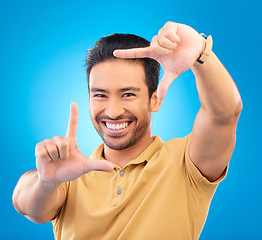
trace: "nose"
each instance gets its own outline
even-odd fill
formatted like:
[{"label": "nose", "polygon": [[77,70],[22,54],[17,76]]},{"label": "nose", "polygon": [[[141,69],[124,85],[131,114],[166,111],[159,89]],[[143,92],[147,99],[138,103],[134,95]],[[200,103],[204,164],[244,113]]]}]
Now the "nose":
[{"label": "nose", "polygon": [[110,98],[108,102],[107,103],[106,109],[105,110],[105,114],[111,118],[111,119],[115,119],[123,114],[125,111],[123,107],[120,99],[114,98]]}]

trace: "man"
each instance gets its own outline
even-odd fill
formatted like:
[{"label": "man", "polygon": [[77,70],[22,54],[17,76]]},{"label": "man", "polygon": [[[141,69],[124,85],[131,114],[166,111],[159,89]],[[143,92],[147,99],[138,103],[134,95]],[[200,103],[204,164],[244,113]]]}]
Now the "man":
[{"label": "man", "polygon": [[[204,224],[212,197],[219,182],[225,177],[228,163],[234,150],[237,121],[242,108],[241,98],[235,84],[226,70],[211,50],[212,44],[211,36],[205,39],[189,26],[168,21],[150,43],[138,36],[116,34],[100,39],[88,53],[87,60],[87,75],[88,79],[90,116],[94,125],[104,142],[87,159],[78,149],[76,140],[78,117],[77,103],[72,103],[66,137],[56,137],[38,143],[35,150],[37,170],[27,172],[20,179],[14,191],[13,202],[17,211],[33,221],[40,223],[53,221],[55,239],[198,239]],[[151,123],[152,113],[158,111],[169,86],[179,75],[190,68],[194,73],[201,106],[194,123],[192,133],[185,137],[172,139],[165,143],[157,136],[151,136]],[[164,75],[158,87],[159,62],[164,70]]]}]

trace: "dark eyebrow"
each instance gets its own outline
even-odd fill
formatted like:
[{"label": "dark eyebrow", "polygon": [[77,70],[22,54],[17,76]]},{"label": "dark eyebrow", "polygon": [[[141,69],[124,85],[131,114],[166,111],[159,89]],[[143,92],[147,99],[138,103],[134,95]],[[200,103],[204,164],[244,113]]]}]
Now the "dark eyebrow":
[{"label": "dark eyebrow", "polygon": [[126,88],[122,88],[118,91],[122,92],[131,91],[137,91],[137,92],[141,91],[141,89],[136,87],[124,87]]},{"label": "dark eyebrow", "polygon": [[[141,89],[137,87],[135,87],[129,86],[131,87],[127,87],[119,89],[119,92],[134,91],[138,92],[142,90]],[[91,88],[90,92],[99,92],[108,93],[108,91],[104,89],[100,88],[93,87],[95,88]]]},{"label": "dark eyebrow", "polygon": [[101,92],[108,93],[108,91],[104,89],[98,88],[91,88],[90,92]]}]

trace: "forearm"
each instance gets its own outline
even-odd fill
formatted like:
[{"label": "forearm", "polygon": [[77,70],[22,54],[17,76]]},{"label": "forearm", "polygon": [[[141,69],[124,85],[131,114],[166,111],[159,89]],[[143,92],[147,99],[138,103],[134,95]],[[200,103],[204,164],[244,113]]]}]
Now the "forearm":
[{"label": "forearm", "polygon": [[22,176],[19,181],[14,191],[13,196],[13,202],[14,206],[18,212],[24,215],[31,220],[35,222],[46,222],[51,220],[54,216],[60,206],[63,202],[63,193],[60,187],[56,184],[45,184],[40,180],[36,171],[29,171]]},{"label": "forearm", "polygon": [[203,109],[207,112],[209,117],[216,121],[221,122],[221,123],[230,121],[237,116],[238,116],[242,108],[242,103],[240,95],[238,90],[234,82],[229,74],[225,68],[213,52],[212,52],[210,56],[207,61],[203,64],[195,63],[191,69],[195,76],[196,80],[196,84],[202,109]]}]

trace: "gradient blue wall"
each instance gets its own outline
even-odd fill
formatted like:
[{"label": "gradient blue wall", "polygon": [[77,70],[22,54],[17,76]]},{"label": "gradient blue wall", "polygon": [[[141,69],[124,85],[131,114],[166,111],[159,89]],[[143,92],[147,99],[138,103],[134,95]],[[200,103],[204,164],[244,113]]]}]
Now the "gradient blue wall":
[{"label": "gradient blue wall", "polygon": [[[200,239],[262,239],[261,202],[262,183],[260,175],[262,167],[261,150],[261,73],[261,7],[259,1],[230,1],[226,0],[214,1],[165,1],[86,1],[35,1],[1,0],[0,5],[0,109],[1,185],[3,190],[0,197],[1,209],[0,239],[53,239],[52,227],[50,223],[41,225],[32,223],[14,210],[11,199],[12,193],[18,179],[24,172],[35,168],[34,149],[37,142],[58,135],[64,135],[66,131],[70,103],[75,100],[79,105],[80,116],[78,134],[79,147],[85,155],[89,155],[101,141],[89,120],[86,78],[83,64],[87,51],[98,38],[115,32],[134,33],[142,36],[150,40],[166,21],[175,21],[190,25],[198,31],[213,35],[214,43],[213,49],[235,80],[242,95],[244,107],[239,122],[237,133],[237,144],[230,164],[228,176],[220,185],[213,199],[207,221]],[[171,86],[159,112],[155,114],[153,122],[153,133],[159,135],[165,140],[186,135],[191,131],[195,116],[200,106],[192,73],[188,71],[179,77]]]}]

